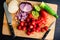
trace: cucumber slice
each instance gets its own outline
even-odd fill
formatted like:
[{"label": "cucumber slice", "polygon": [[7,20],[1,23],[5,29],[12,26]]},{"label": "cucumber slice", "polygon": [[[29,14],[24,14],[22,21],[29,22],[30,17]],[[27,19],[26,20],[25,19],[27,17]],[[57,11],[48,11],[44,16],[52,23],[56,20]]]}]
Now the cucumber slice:
[{"label": "cucumber slice", "polygon": [[38,19],[39,15],[40,14],[36,11],[32,11],[32,14],[35,19]]},{"label": "cucumber slice", "polygon": [[40,7],[38,5],[34,5],[34,7],[36,11],[40,11]]}]

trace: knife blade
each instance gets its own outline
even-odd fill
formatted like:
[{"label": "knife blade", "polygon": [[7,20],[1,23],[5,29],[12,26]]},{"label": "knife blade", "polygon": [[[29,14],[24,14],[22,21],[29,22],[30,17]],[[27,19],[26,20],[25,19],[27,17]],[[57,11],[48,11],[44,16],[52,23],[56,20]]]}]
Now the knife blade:
[{"label": "knife blade", "polygon": [[52,26],[54,22],[52,22],[52,23],[48,29],[47,31],[42,38],[44,40],[52,28],[54,26]]},{"label": "knife blade", "polygon": [[12,36],[15,36],[14,31],[12,25],[12,19],[11,15],[8,10],[8,8],[6,2],[4,2],[4,6],[3,4],[5,12],[8,24],[10,32]]}]

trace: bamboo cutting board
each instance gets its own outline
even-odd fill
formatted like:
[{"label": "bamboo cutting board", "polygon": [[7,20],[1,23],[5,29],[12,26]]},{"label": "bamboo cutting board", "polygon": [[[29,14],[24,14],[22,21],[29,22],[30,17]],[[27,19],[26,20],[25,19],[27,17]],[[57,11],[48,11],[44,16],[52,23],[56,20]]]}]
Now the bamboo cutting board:
[{"label": "bamboo cutting board", "polygon": [[[30,36],[26,35],[25,31],[18,30],[16,26],[17,26],[17,24],[14,18],[15,16],[15,14],[11,14],[12,16],[12,24],[14,31],[15,35],[17,36],[30,38],[34,38],[41,39],[46,32],[44,32],[42,33],[43,32],[31,34]],[[55,17],[52,16],[48,14],[49,15],[47,20],[47,24],[45,25],[50,26],[50,24],[54,21],[55,21],[53,25],[51,26],[54,26],[49,33],[46,38],[47,39],[52,40],[54,37],[55,25],[56,20]],[[8,27],[6,18],[5,11],[4,14],[3,27],[2,34],[7,35],[11,35],[9,30]],[[57,12],[57,5],[55,4],[46,3],[56,12]],[[33,5],[36,4],[40,4],[41,2],[28,1],[26,1],[32,3]],[[11,1],[6,0],[7,4]],[[20,3],[22,1],[18,0],[16,0]]]}]

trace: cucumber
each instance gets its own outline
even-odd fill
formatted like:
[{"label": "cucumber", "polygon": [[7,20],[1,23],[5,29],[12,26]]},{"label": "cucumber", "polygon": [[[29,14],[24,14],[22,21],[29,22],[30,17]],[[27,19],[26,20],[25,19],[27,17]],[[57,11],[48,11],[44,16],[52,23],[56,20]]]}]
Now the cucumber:
[{"label": "cucumber", "polygon": [[40,5],[40,7],[44,9],[50,14],[57,18],[58,18],[58,16],[52,8],[48,6],[45,2],[42,2]]}]

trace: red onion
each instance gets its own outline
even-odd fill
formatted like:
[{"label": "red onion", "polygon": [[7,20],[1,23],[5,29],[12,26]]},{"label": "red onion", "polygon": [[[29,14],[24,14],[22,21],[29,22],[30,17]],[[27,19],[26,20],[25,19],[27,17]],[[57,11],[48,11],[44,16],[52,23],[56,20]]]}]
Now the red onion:
[{"label": "red onion", "polygon": [[27,14],[29,13],[20,11],[16,16],[18,20],[24,21],[27,17]]},{"label": "red onion", "polygon": [[31,4],[27,2],[22,2],[20,5],[20,9],[25,12],[30,12],[33,8]]}]

